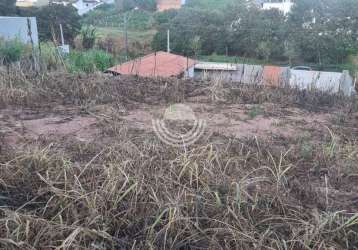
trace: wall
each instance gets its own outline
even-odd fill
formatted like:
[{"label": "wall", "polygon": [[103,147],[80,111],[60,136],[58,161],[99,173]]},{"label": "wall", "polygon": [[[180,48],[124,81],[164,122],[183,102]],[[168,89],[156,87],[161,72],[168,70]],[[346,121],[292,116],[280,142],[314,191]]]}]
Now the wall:
[{"label": "wall", "polygon": [[[26,43],[30,43],[31,40],[28,33],[28,28],[27,17],[0,17],[0,36],[6,39],[13,39],[17,38],[21,40],[22,42]],[[36,19],[35,17],[29,17],[31,24],[32,39],[35,45],[37,45],[39,41],[38,36],[37,24]]]}]

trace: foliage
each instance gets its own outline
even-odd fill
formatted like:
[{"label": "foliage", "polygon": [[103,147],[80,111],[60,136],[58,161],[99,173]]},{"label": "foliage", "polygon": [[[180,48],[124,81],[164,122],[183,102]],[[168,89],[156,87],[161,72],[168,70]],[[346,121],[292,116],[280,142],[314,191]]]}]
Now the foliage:
[{"label": "foliage", "polygon": [[201,9],[215,10],[220,9],[224,9],[229,5],[233,4],[237,2],[237,0],[219,0],[221,1],[215,0],[187,0],[186,2],[186,6],[189,7]]},{"label": "foliage", "polygon": [[40,63],[43,69],[47,70],[45,71],[50,71],[62,69],[64,68],[64,64],[63,59],[59,52],[57,47],[52,43],[51,42],[47,42],[45,43],[41,43],[40,45],[41,49],[40,58]]},{"label": "foliage", "polygon": [[79,33],[81,29],[80,17],[78,14],[76,9],[70,5],[66,6],[55,4],[50,5],[39,8],[23,8],[19,11],[21,16],[35,16],[37,20],[39,36],[41,41],[53,41],[58,44],[60,40],[60,24],[62,24],[64,36],[66,42],[72,44],[75,38]]},{"label": "foliage", "polygon": [[174,52],[189,55],[194,55],[195,53],[192,45],[194,40],[200,37],[200,48],[196,48],[205,54],[211,54],[215,52],[222,53],[225,51],[226,43],[225,39],[227,30],[224,26],[224,15],[214,11],[189,8],[182,8],[169,24],[163,24],[154,38],[152,45],[154,50],[163,50],[166,46],[166,31],[169,27],[171,31],[171,47]]},{"label": "foliage", "polygon": [[114,8],[110,10],[96,9],[90,12],[83,17],[82,23],[86,25],[93,25],[103,27],[119,27],[124,29],[124,20],[127,19],[127,28],[133,30],[147,30],[151,28],[152,24],[152,15],[150,12],[143,10],[132,10],[125,13],[122,13]]},{"label": "foliage", "polygon": [[124,12],[130,10],[137,8],[144,10],[151,11],[155,11],[156,9],[156,0],[116,0],[116,3],[117,9]]},{"label": "foliage", "polygon": [[302,0],[297,2],[293,9],[288,21],[289,29],[295,31],[290,34],[290,40],[294,43],[300,57],[304,60],[309,62],[330,63],[340,63],[344,62],[347,56],[357,50],[358,46],[358,28],[357,24],[358,20],[358,3],[354,0],[342,0],[338,1],[332,0],[318,0],[316,1]]},{"label": "foliage", "polygon": [[84,27],[81,31],[81,33],[82,47],[85,49],[91,49],[94,47],[96,40],[96,30],[95,28],[91,26],[86,26],[88,27]]},{"label": "foliage", "polygon": [[73,51],[67,56],[66,60],[66,64],[70,72],[88,72],[86,73],[94,72],[98,70],[103,71],[109,68],[113,63],[113,57],[109,54],[101,50],[92,49],[88,51],[82,52]]},{"label": "foliage", "polygon": [[16,0],[1,0],[0,3],[0,16],[12,16],[16,15],[17,12],[16,7]]},{"label": "foliage", "polygon": [[155,13],[153,17],[154,17],[154,21],[157,26],[164,25],[162,24],[167,24],[173,19],[177,16],[178,12],[178,10],[174,9],[170,9],[168,10],[167,10]]},{"label": "foliage", "polygon": [[288,61],[290,65],[303,63],[334,64],[341,64],[346,62],[347,56],[358,51],[358,5],[355,0],[319,0],[315,1],[307,0],[298,1],[288,16],[275,9],[269,10],[263,10],[243,0],[233,1],[189,0],[186,7],[172,13],[159,14],[155,16],[156,22],[159,26],[158,31],[153,40],[152,45],[155,50],[163,50],[166,46],[166,30],[171,29],[171,46],[174,52],[192,55],[196,54],[192,50],[193,41],[200,36],[200,48],[196,48],[203,55],[209,55],[213,53],[244,57],[249,57],[267,61]]},{"label": "foliage", "polygon": [[0,39],[0,62],[6,65],[19,61],[22,56],[24,56],[24,52],[26,51],[26,45],[22,43],[19,39],[12,39],[10,40]]}]

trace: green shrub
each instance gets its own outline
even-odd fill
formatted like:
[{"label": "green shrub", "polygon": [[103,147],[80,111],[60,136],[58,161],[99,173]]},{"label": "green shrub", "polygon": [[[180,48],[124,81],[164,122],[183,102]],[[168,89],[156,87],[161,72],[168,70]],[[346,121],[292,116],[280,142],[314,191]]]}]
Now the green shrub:
[{"label": "green shrub", "polygon": [[6,39],[0,39],[0,59],[3,64],[8,65],[14,62],[16,62],[20,60],[23,55],[24,57],[25,51],[26,53],[27,46],[24,44],[18,39],[4,40]]},{"label": "green shrub", "polygon": [[82,47],[85,49],[91,49],[94,47],[96,39],[96,28],[95,28],[92,26],[86,26],[88,27],[84,27],[81,31],[81,33]]},{"label": "green shrub", "polygon": [[67,67],[70,72],[85,72],[89,73],[97,71],[103,71],[109,68],[113,63],[113,58],[110,54],[100,50],[93,49],[91,50],[82,52],[74,51],[69,54],[66,58],[66,63]]},{"label": "green shrub", "polygon": [[45,43],[41,43],[40,47],[41,47],[40,60],[40,64],[41,64],[43,69],[50,70],[56,70],[62,68],[63,68],[63,60],[60,55],[58,50],[53,43],[49,42]]}]

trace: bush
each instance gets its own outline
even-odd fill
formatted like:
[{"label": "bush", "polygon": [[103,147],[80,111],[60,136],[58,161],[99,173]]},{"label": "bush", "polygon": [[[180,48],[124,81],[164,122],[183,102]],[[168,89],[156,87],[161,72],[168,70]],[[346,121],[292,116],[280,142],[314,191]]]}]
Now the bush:
[{"label": "bush", "polygon": [[80,52],[74,51],[70,53],[66,59],[66,64],[70,72],[81,72],[81,71],[89,73],[97,71],[103,71],[109,68],[113,63],[113,58],[110,54],[100,50],[93,49],[85,52]]},{"label": "bush", "polygon": [[8,65],[14,62],[16,62],[20,60],[26,50],[26,45],[22,43],[19,39],[13,39],[9,40],[1,39],[0,42],[0,59],[3,64]]},{"label": "bush", "polygon": [[54,70],[63,69],[64,63],[63,65],[63,60],[61,57],[57,48],[53,43],[49,42],[45,43],[41,43],[40,48],[41,46],[40,63],[43,69],[48,70]]},{"label": "bush", "polygon": [[81,34],[82,46],[84,49],[91,49],[94,47],[96,39],[96,29],[92,26],[87,26],[81,30]]}]

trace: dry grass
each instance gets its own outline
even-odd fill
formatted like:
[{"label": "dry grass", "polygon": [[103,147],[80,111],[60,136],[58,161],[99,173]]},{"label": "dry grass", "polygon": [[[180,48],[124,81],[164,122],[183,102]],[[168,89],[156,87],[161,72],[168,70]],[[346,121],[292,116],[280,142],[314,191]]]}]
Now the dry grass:
[{"label": "dry grass", "polygon": [[[58,140],[47,138],[30,142],[24,147],[12,149],[4,143],[0,144],[0,247],[4,249],[358,249],[358,200],[356,183],[358,174],[358,148],[357,135],[346,129],[338,129],[355,121],[347,115],[357,111],[356,104],[339,96],[329,97],[321,93],[306,93],[286,89],[278,90],[247,86],[209,86],[204,82],[194,84],[189,81],[156,80],[129,78],[117,78],[100,75],[44,75],[31,77],[25,76],[11,83],[3,80],[0,84],[0,105],[5,106],[13,105],[43,107],[55,104],[81,105],[84,109],[94,103],[106,103],[117,109],[119,104],[128,108],[139,103],[170,103],[197,96],[208,96],[203,101],[211,102],[213,94],[220,93],[220,101],[258,104],[270,101],[314,110],[331,109],[341,109],[346,115],[337,129],[328,128],[320,133],[295,139],[275,138],[256,138],[241,140],[214,135],[209,143],[199,143],[185,149],[175,149],[161,143],[154,134],[125,127],[113,116],[103,121],[101,138],[90,143],[79,142],[68,137]],[[305,153],[306,145],[310,145],[309,154]]]}]

